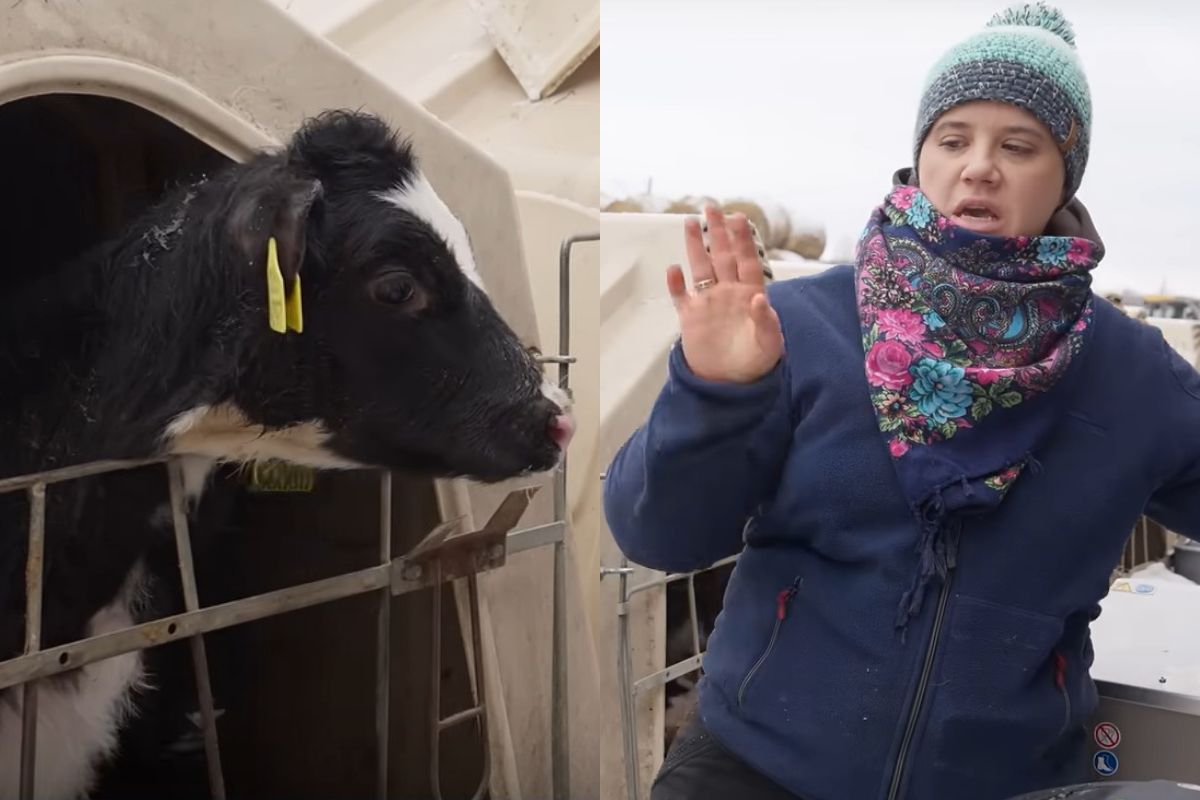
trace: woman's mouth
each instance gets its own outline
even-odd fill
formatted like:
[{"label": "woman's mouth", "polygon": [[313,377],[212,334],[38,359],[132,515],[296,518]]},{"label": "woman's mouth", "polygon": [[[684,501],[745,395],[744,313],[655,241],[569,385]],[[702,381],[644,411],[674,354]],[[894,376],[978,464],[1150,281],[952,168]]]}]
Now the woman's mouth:
[{"label": "woman's mouth", "polygon": [[956,225],[975,232],[984,233],[995,233],[999,231],[1002,222],[996,208],[988,202],[972,198],[968,198],[957,205],[951,219]]}]

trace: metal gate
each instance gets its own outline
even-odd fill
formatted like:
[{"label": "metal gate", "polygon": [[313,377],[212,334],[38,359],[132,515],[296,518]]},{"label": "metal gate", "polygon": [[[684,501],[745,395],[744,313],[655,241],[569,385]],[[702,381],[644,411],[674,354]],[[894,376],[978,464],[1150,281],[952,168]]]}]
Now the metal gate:
[{"label": "metal gate", "polygon": [[[439,745],[443,731],[474,720],[484,743],[484,770],[474,797],[481,798],[487,791],[490,770],[480,633],[477,574],[502,567],[509,555],[553,544],[554,550],[552,610],[552,783],[555,798],[569,798],[568,763],[566,596],[567,467],[565,454],[554,478],[554,522],[513,532],[537,487],[509,493],[482,529],[454,535],[458,520],[442,523],[406,555],[393,557],[391,553],[392,474],[379,472],[380,531],[378,563],[367,568],[218,605],[201,608],[198,600],[181,466],[176,458],[135,461],[101,461],[0,480],[0,494],[25,491],[29,501],[24,654],[0,663],[0,690],[23,686],[20,780],[20,800],[35,798],[38,681],[101,660],[182,639],[189,640],[194,665],[211,794],[215,800],[226,797],[204,634],[357,595],[374,593],[378,596],[376,658],[376,797],[388,798],[388,738],[391,643],[389,634],[391,597],[433,587],[432,672],[430,707],[431,778],[434,796],[440,800]],[[41,648],[46,496],[54,485],[71,480],[153,465],[165,465],[185,612],[51,648]],[[443,718],[440,705],[441,585],[459,579],[467,579],[474,664],[472,687],[476,705]],[[569,365],[576,360],[569,354],[571,249],[575,243],[599,240],[599,233],[568,237],[561,245],[559,261],[559,355],[540,357],[542,364],[557,364],[559,387],[570,395]]]},{"label": "metal gate", "polygon": [[[618,601],[617,605],[618,625],[618,685],[620,693],[620,714],[626,778],[626,792],[629,800],[640,800],[641,794],[638,770],[638,752],[636,704],[639,697],[653,691],[661,693],[668,682],[701,669],[703,653],[700,647],[700,633],[695,594],[695,576],[736,562],[736,555],[718,561],[704,569],[681,573],[667,573],[635,585],[629,586],[630,577],[635,571],[623,556],[620,567],[601,569],[601,577],[615,576],[618,581]],[[691,627],[692,655],[682,660],[637,679],[633,676],[632,655],[629,634],[630,601],[637,594],[681,580],[687,580],[688,614]]]}]

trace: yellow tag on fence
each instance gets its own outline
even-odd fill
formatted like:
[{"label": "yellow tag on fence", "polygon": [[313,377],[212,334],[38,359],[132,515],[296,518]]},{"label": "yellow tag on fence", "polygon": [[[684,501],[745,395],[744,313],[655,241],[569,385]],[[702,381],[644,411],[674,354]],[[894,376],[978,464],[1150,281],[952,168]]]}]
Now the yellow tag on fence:
[{"label": "yellow tag on fence", "polygon": [[315,468],[279,461],[256,462],[251,465],[249,476],[249,489],[258,492],[298,492],[305,493],[313,491],[315,484]]}]

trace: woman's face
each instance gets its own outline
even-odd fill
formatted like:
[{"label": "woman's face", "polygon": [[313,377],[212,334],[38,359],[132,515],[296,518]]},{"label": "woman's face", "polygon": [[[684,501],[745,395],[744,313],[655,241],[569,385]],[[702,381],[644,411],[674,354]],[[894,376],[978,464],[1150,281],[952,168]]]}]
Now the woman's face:
[{"label": "woman's face", "polygon": [[976,232],[1000,236],[1041,235],[1062,200],[1065,174],[1064,160],[1049,130],[1034,115],[1013,105],[991,101],[978,101],[954,107],[935,121],[921,147],[918,174],[919,185],[936,209],[956,224]]}]

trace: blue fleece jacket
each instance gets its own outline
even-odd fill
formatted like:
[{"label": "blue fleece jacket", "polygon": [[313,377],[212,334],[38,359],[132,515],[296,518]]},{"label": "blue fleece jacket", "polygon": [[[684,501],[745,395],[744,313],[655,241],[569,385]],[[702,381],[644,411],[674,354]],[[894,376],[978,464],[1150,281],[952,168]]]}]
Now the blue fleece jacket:
[{"label": "blue fleece jacket", "polygon": [[773,284],[768,293],[785,329],[786,356],[771,373],[749,386],[705,381],[690,372],[678,345],[671,352],[668,379],[646,422],[617,453],[604,488],[606,517],[620,547],[636,563],[672,572],[696,569],[741,551],[704,662],[699,713],[713,735],[740,758],[807,800],[1007,798],[1023,792],[1087,779],[1091,750],[1087,724],[1097,702],[1089,630],[1130,531],[1143,511],[1179,534],[1200,538],[1200,375],[1168,346],[1159,332],[1097,299],[1095,332],[1079,397],[1037,459],[1042,467],[1020,478],[996,513],[964,522],[956,567],[944,584],[935,577],[924,605],[902,638],[894,627],[895,609],[917,570],[919,524],[905,504],[869,401],[851,267],[837,267],[816,276]]}]

